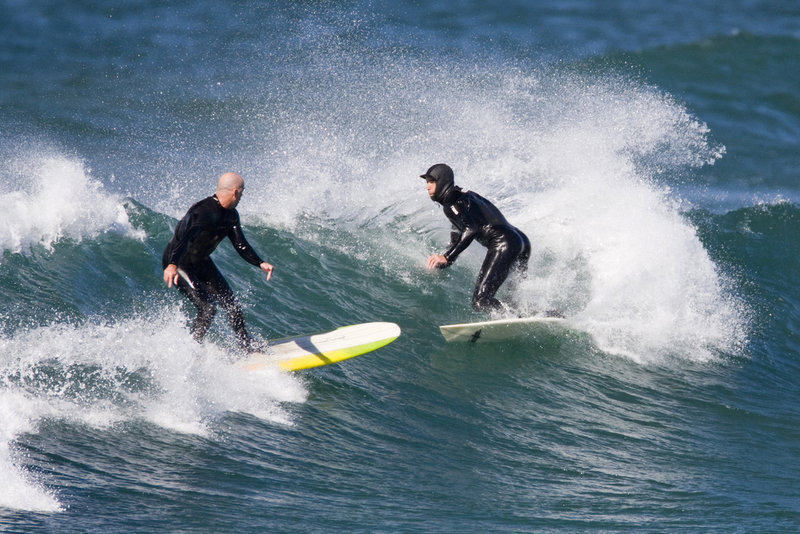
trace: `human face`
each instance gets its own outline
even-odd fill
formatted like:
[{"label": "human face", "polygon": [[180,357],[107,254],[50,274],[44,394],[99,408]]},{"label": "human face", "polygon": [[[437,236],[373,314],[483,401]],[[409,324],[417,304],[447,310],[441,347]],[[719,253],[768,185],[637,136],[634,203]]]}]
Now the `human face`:
[{"label": "human face", "polygon": [[241,199],[244,188],[243,184],[233,189],[220,191],[217,192],[217,198],[224,209],[235,209]]},{"label": "human face", "polygon": [[432,180],[426,180],[426,184],[427,190],[428,193],[430,198],[433,198],[436,192],[436,182]]},{"label": "human face", "polygon": [[242,183],[241,187],[236,188],[232,192],[232,207],[235,208],[238,204],[241,199],[244,190],[244,186]]}]

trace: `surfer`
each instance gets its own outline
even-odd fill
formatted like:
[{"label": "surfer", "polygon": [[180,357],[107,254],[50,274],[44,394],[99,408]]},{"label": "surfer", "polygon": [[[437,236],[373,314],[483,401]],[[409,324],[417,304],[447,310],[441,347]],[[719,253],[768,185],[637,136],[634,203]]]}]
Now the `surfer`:
[{"label": "surfer", "polygon": [[472,306],[478,311],[493,311],[503,309],[504,305],[495,298],[495,293],[513,270],[521,274],[526,271],[531,249],[530,241],[524,233],[509,223],[498,209],[489,201],[476,193],[463,190],[454,184],[454,172],[448,165],[442,163],[431,166],[421,177],[426,180],[428,194],[432,200],[442,205],[444,213],[453,225],[450,245],[444,253],[430,255],[426,265],[430,269],[449,267],[461,253],[475,240],[488,249],[478,275],[472,299]]},{"label": "surfer", "polygon": [[176,285],[178,289],[198,310],[191,327],[192,335],[196,341],[202,342],[214,318],[217,303],[226,311],[241,348],[248,352],[255,349],[254,344],[245,327],[244,315],[231,289],[209,256],[226,236],[242,258],[267,273],[267,280],[271,279],[274,267],[261,259],[245,239],[236,207],[241,199],[244,189],[244,182],[241,176],[230,171],[220,176],[215,194],[192,205],[179,223],[163,254],[164,281],[170,287]]}]

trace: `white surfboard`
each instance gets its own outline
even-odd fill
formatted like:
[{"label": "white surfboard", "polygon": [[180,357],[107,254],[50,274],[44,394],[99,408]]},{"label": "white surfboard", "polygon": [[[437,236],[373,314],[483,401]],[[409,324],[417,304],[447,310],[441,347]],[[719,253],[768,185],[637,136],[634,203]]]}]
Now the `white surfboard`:
[{"label": "white surfboard", "polygon": [[445,325],[440,326],[440,330],[446,341],[451,342],[458,342],[479,343],[502,341],[526,336],[547,335],[553,335],[564,331],[568,328],[565,319],[561,317],[533,316],[535,317],[502,319],[469,323]]},{"label": "white surfboard", "polygon": [[285,370],[294,371],[316,367],[338,362],[370,352],[389,344],[399,337],[401,330],[397,324],[389,322],[372,322],[341,327],[328,332],[280,339],[272,341],[264,353],[253,353],[240,363],[245,369],[252,371],[268,366],[277,366]]}]

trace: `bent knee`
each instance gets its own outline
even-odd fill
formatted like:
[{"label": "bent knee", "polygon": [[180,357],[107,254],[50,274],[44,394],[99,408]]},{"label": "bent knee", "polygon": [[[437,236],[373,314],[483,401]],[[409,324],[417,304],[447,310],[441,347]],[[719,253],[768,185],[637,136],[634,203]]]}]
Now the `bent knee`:
[{"label": "bent knee", "polygon": [[199,306],[198,307],[198,316],[201,317],[210,319],[214,317],[217,311],[216,305],[211,302],[206,302]]}]

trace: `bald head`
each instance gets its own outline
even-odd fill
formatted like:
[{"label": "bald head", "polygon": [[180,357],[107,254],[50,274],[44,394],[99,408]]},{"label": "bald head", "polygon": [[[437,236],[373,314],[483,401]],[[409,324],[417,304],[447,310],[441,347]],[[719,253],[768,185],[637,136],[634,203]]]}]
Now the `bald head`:
[{"label": "bald head", "polygon": [[217,187],[216,195],[221,205],[227,209],[232,209],[236,207],[241,197],[244,187],[244,180],[239,174],[232,172],[226,172],[220,176]]},{"label": "bald head", "polygon": [[244,184],[243,178],[239,174],[232,172],[227,172],[222,174],[218,181],[217,192],[226,191],[231,191],[237,189],[243,188]]}]

